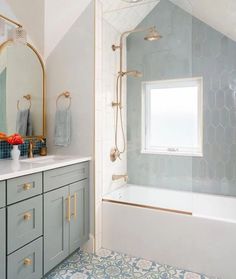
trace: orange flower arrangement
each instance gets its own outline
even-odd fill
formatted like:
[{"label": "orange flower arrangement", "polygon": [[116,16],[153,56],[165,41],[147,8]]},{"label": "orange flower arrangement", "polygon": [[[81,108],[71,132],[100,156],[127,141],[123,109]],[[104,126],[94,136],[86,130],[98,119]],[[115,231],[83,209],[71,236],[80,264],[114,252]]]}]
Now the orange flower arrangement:
[{"label": "orange flower arrangement", "polygon": [[19,134],[14,134],[8,137],[7,138],[7,142],[11,145],[19,145],[24,143],[24,141],[21,135]]}]

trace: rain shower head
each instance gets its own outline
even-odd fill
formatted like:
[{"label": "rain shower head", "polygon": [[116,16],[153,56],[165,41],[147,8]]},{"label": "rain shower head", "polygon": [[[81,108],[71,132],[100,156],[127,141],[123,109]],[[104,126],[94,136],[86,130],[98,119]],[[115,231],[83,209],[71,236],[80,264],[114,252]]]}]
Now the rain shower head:
[{"label": "rain shower head", "polygon": [[136,70],[130,70],[132,71],[122,72],[122,76],[127,75],[125,76],[130,76],[138,78],[141,78],[143,76],[142,73]]},{"label": "rain shower head", "polygon": [[158,32],[156,29],[156,27],[151,27],[153,28],[150,28],[148,33],[144,38],[144,40],[151,41],[156,41],[162,38],[162,37]]}]

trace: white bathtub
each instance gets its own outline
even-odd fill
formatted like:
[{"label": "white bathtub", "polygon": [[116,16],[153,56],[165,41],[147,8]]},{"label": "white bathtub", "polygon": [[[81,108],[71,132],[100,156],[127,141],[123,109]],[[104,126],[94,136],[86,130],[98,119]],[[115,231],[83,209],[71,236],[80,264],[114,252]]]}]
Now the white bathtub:
[{"label": "white bathtub", "polygon": [[210,275],[225,279],[236,279],[236,267],[235,263],[236,255],[236,198],[167,190],[149,187],[131,185],[127,185],[103,197],[103,233],[102,246],[105,248],[145,258],[159,262]]}]

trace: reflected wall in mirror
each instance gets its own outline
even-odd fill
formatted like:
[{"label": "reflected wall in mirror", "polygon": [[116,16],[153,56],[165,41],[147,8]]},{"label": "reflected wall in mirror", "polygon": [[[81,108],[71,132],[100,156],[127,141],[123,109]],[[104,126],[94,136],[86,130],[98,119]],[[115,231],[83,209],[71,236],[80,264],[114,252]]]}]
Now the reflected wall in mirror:
[{"label": "reflected wall in mirror", "polygon": [[41,137],[45,136],[44,101],[44,94],[45,74],[43,62],[36,50],[29,44],[23,45],[25,44],[13,43],[12,41],[8,41],[0,45],[0,131],[7,134],[18,133],[25,137],[33,137],[37,136]]}]

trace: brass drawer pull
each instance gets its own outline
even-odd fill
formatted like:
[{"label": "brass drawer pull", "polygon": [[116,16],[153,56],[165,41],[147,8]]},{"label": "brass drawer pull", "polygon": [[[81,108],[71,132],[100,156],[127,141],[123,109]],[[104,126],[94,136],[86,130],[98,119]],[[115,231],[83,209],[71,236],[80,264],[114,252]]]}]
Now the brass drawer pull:
[{"label": "brass drawer pull", "polygon": [[74,193],[74,213],[73,211],[72,216],[74,216],[75,221],[76,220],[77,214],[77,193]]},{"label": "brass drawer pull", "polygon": [[24,190],[27,191],[31,189],[32,189],[32,185],[29,183],[25,183],[23,187]]},{"label": "brass drawer pull", "polygon": [[24,219],[25,221],[29,221],[30,220],[32,216],[31,213],[27,212],[29,213],[25,213],[24,215]]},{"label": "brass drawer pull", "polygon": [[67,199],[67,221],[70,222],[71,218],[71,199],[70,194]]},{"label": "brass drawer pull", "polygon": [[32,265],[32,260],[29,258],[25,258],[23,262],[25,266],[29,266]]}]

